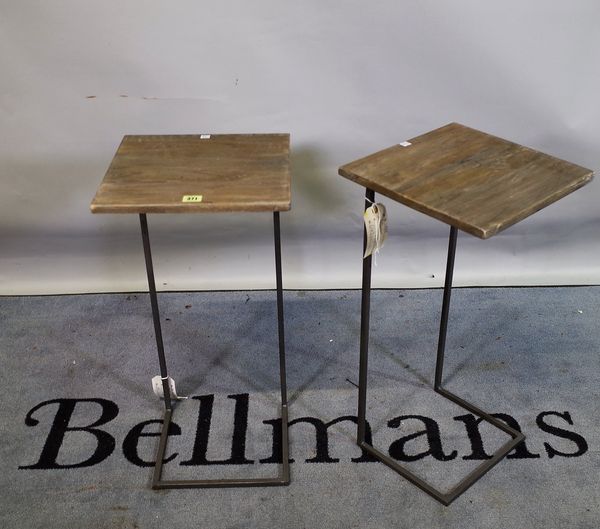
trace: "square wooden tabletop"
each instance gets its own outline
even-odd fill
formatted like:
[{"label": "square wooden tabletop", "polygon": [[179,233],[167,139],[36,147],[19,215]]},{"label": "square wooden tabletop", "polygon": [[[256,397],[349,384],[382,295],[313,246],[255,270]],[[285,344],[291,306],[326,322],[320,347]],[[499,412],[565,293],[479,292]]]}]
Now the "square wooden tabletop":
[{"label": "square wooden tabletop", "polygon": [[456,123],[452,123],[340,167],[339,174],[394,200],[481,238],[486,239],[556,201],[589,182],[593,176],[593,171],[540,152]]},{"label": "square wooden tabletop", "polygon": [[209,135],[130,135],[124,137],[91,204],[92,213],[173,213],[255,211],[282,211],[290,209],[289,134],[215,134]]}]

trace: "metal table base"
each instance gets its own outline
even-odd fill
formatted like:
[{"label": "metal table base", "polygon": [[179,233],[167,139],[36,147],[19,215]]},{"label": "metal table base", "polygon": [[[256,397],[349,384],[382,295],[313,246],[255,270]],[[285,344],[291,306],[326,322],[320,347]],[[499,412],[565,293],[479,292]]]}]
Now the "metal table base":
[{"label": "metal table base", "polygon": [[[360,345],[359,386],[357,444],[363,449],[443,504],[448,505],[471,486],[525,439],[524,435],[476,406],[455,395],[442,387],[442,379],[445,348],[457,236],[457,228],[451,227],[450,232],[443,300],[435,372],[434,391],[489,423],[509,435],[511,439],[502,445],[491,457],[468,474],[456,485],[446,492],[441,491],[370,444],[365,441],[366,423],[366,408],[369,330],[371,277],[371,255],[363,260]],[[367,187],[366,191],[365,210],[375,199],[375,192]],[[363,248],[366,247],[366,232],[365,230]]]},{"label": "metal table base", "polygon": [[269,478],[252,478],[197,480],[161,480],[163,463],[168,439],[168,434],[173,413],[172,401],[168,383],[168,374],[164,351],[159,313],[146,215],[140,214],[140,221],[154,326],[164,396],[165,408],[152,481],[152,489],[195,488],[205,488],[279,486],[288,485],[290,481],[287,398],[285,354],[283,299],[281,260],[280,227],[279,212],[273,212],[277,300],[281,409],[282,463],[277,477]]}]

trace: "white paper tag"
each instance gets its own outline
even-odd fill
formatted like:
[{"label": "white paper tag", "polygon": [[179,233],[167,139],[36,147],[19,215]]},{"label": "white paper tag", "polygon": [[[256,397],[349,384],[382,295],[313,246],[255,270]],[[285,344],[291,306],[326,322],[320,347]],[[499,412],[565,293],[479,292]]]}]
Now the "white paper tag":
[{"label": "white paper tag", "polygon": [[211,137],[211,135],[209,134],[201,134],[200,137],[200,139],[210,139]]},{"label": "white paper tag", "polygon": [[404,141],[399,144],[399,145],[403,147],[407,147],[412,145],[412,143],[408,141]]},{"label": "white paper tag", "polygon": [[387,215],[385,206],[380,203],[376,203],[365,210],[364,215],[365,231],[366,229],[367,239],[366,246],[363,258],[367,257],[375,252],[377,252],[382,248],[387,237]]},{"label": "white paper tag", "polygon": [[[159,398],[164,399],[163,381],[160,375],[158,375],[152,378],[152,385],[153,391]],[[176,392],[175,381],[171,377],[167,377],[167,380],[171,399],[178,400],[186,399],[189,397],[184,397],[178,396]]]}]

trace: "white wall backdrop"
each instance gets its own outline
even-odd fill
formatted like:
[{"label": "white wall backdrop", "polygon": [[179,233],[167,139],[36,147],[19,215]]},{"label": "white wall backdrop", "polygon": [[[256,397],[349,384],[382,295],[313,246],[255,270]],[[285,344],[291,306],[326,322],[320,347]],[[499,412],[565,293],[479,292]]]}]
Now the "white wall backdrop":
[{"label": "white wall backdrop", "polygon": [[[290,132],[292,138],[293,210],[281,215],[285,288],[332,288],[360,286],[363,189],[336,175],[339,165],[455,120],[597,170],[600,165],[600,4],[597,0],[411,1],[246,0],[166,1],[0,0],[0,294],[146,290],[138,217],[131,215],[90,215],[89,203],[123,134]],[[600,282],[600,183],[593,183],[487,242],[460,234],[455,275],[457,285],[587,284]],[[149,215],[158,285],[164,289],[273,288],[274,282],[271,215]],[[442,285],[448,227],[387,200],[391,234],[374,270],[374,287],[420,287]]]}]

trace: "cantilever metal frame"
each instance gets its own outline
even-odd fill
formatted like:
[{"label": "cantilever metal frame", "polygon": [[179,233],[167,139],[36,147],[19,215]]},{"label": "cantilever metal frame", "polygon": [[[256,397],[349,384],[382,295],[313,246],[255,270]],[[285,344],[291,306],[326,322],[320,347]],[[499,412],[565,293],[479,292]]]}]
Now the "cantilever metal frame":
[{"label": "cantilever metal frame", "polygon": [[[457,236],[457,228],[452,226],[450,232],[440,328],[439,334],[434,385],[434,391],[484,420],[511,436],[510,440],[503,444],[491,457],[468,474],[447,492],[439,490],[370,444],[365,441],[369,329],[371,276],[371,255],[363,260],[360,343],[359,387],[357,444],[363,449],[443,504],[447,506],[471,486],[525,439],[524,435],[491,415],[447,390],[442,387],[442,379],[445,348]],[[375,199],[375,192],[367,187],[366,191],[365,210]],[[363,248],[366,247],[366,232],[365,230]]]},{"label": "cantilever metal frame", "polygon": [[278,476],[273,478],[212,479],[208,480],[161,480],[163,463],[168,439],[168,434],[173,413],[172,401],[168,383],[168,374],[163,344],[161,327],[148,230],[146,214],[139,214],[140,221],[155,334],[164,395],[165,408],[152,481],[152,489],[249,487],[272,486],[284,486],[290,484],[287,393],[285,359],[283,296],[281,261],[280,225],[279,212],[273,211],[276,278],[280,377],[281,409],[282,462]]}]

